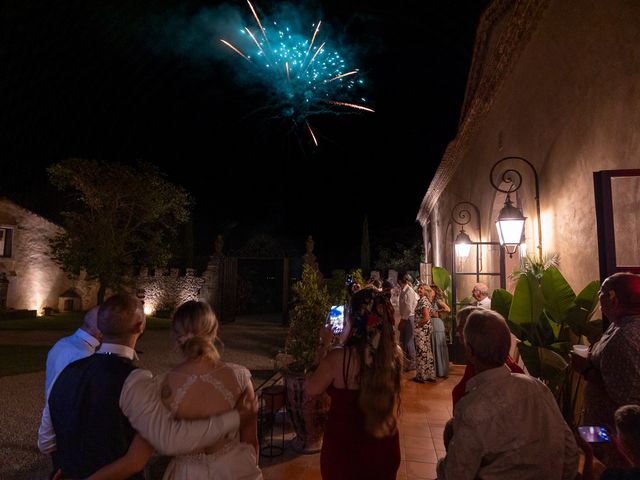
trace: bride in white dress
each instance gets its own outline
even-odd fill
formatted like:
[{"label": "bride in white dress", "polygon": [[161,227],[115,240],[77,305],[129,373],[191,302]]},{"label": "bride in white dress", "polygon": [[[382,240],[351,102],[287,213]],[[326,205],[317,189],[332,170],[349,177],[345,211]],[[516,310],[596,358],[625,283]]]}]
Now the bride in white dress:
[{"label": "bride in white dress", "polygon": [[[217,318],[206,302],[189,301],[179,307],[173,317],[172,328],[177,344],[186,359],[165,375],[160,386],[160,393],[162,401],[175,418],[189,420],[207,418],[233,409],[242,394],[247,393],[246,399],[251,402],[255,397],[248,369],[239,365],[223,362],[214,344],[218,328]],[[163,480],[259,480],[263,479],[258,463],[257,425],[255,420],[239,431],[235,431],[213,445],[191,453],[174,457],[164,473]],[[142,457],[151,455],[152,448],[137,434],[128,453],[120,459],[124,462],[126,457],[140,461]],[[106,467],[89,478],[108,478],[101,475],[107,472]]]}]

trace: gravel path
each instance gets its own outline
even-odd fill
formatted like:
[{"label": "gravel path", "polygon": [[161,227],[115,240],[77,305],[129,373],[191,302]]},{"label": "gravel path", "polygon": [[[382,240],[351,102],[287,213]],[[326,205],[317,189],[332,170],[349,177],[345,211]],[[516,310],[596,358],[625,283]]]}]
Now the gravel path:
[{"label": "gravel path", "polygon": [[[44,371],[28,374],[0,377],[0,480],[30,480],[47,479],[51,468],[49,457],[42,454],[37,450],[37,431],[44,402]],[[258,317],[239,317],[236,322],[221,326],[219,335],[224,343],[221,352],[224,360],[246,366],[252,371],[254,385],[258,385],[273,373],[275,356],[283,347],[287,329],[281,325],[279,316],[262,316]],[[167,370],[181,358],[175,350],[168,331],[164,330],[146,331],[138,345],[141,366],[157,374]],[[0,343],[19,345],[51,345],[61,337],[70,333],[59,331],[36,332],[26,331],[2,331],[0,335]]]}]

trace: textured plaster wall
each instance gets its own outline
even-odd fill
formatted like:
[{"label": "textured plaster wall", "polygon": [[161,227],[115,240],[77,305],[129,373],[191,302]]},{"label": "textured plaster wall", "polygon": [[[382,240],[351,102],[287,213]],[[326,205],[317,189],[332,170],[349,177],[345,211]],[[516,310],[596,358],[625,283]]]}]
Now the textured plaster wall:
[{"label": "textured plaster wall", "polygon": [[[593,172],[601,170],[640,168],[640,27],[640,2],[628,0],[566,2],[561,0],[551,0],[533,34],[497,92],[490,110],[464,155],[460,165],[439,201],[438,214],[431,219],[440,223],[439,242],[450,242],[444,233],[451,209],[459,200],[472,200],[481,210],[483,240],[496,240],[494,221],[502,201],[494,202],[496,192],[489,184],[488,172],[495,161],[505,156],[513,155],[526,157],[539,172],[544,251],[560,253],[562,271],[574,289],[579,290],[590,281],[599,277],[596,223],[594,207]],[[529,253],[535,249],[535,208],[531,172],[523,165],[518,167],[526,180],[520,192],[525,215],[529,217],[526,229]]]}]

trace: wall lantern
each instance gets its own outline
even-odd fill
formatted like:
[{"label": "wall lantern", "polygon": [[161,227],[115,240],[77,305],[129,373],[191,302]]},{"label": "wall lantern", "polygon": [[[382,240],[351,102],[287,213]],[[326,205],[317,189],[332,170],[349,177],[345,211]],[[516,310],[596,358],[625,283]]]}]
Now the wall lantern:
[{"label": "wall lantern", "polygon": [[453,207],[451,214],[451,220],[461,227],[460,231],[456,236],[454,241],[455,253],[456,258],[462,261],[466,260],[469,256],[473,242],[469,236],[464,230],[464,226],[470,222],[471,216],[470,212],[465,206],[470,206],[474,208],[479,222],[479,212],[477,207],[473,204],[469,202],[460,202]]},{"label": "wall lantern", "polygon": [[[502,162],[507,161],[516,160],[524,162],[530,167],[534,175],[535,187],[535,197],[537,213],[538,238],[539,244],[537,248],[542,261],[542,240],[539,195],[539,184],[537,172],[532,164],[527,160],[521,157],[505,157],[496,162],[493,166],[490,172],[490,182],[495,189],[503,193],[507,194],[503,208],[500,211],[496,223],[500,243],[505,249],[511,258],[524,240],[524,229],[526,217],[523,214],[521,209],[513,205],[510,194],[517,191],[522,186],[522,175],[516,170],[512,168],[508,168],[500,175],[494,176],[494,171]],[[507,189],[501,188],[502,183],[508,184]],[[500,181],[495,181],[497,176]]]}]

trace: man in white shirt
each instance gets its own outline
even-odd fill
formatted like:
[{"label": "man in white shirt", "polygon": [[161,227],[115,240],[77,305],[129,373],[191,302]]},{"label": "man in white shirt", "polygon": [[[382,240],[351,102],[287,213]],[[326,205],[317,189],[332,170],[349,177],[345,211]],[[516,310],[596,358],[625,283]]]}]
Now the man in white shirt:
[{"label": "man in white shirt", "polygon": [[504,365],[510,346],[510,332],[503,317],[491,310],[479,309],[469,315],[464,330],[465,348],[467,357],[477,373],[467,383],[466,394],[456,405],[453,422],[453,436],[449,442],[446,457],[437,464],[438,480],[473,480],[479,478],[498,480],[572,480],[576,477],[578,464],[578,451],[574,436],[564,420],[550,390],[539,381],[526,375],[513,373]]},{"label": "man in white shirt", "polygon": [[487,309],[491,309],[491,298],[488,296],[489,290],[487,285],[483,283],[478,283],[473,286],[472,295],[475,300],[472,304],[474,306],[478,306]]},{"label": "man in white shirt", "polygon": [[62,370],[69,364],[79,359],[92,355],[96,350],[100,343],[101,337],[101,333],[97,326],[97,320],[98,306],[91,309],[85,314],[82,325],[73,335],[61,338],[51,349],[47,356],[46,365],[45,388],[45,398],[48,399],[50,389],[53,383]]},{"label": "man in white shirt", "polygon": [[98,324],[103,333],[103,343],[96,354],[71,364],[58,377],[51,389],[47,410],[39,432],[38,445],[41,451],[52,454],[54,470],[61,469],[65,477],[78,478],[85,477],[125,454],[136,430],[161,453],[168,455],[188,453],[200,447],[211,445],[228,434],[234,432],[246,422],[253,419],[257,409],[255,402],[246,405],[242,398],[236,410],[204,420],[192,421],[175,421],[161,402],[157,384],[149,371],[135,368],[131,363],[135,355],[134,346],[146,326],[141,301],[129,295],[116,294],[101,305],[98,315]]},{"label": "man in white shirt", "polygon": [[406,274],[399,277],[399,284],[401,289],[399,297],[399,308],[400,320],[398,327],[400,337],[399,342],[405,357],[404,371],[415,370],[416,352],[414,339],[415,321],[415,310],[417,303],[419,297],[411,285],[411,276]]}]

